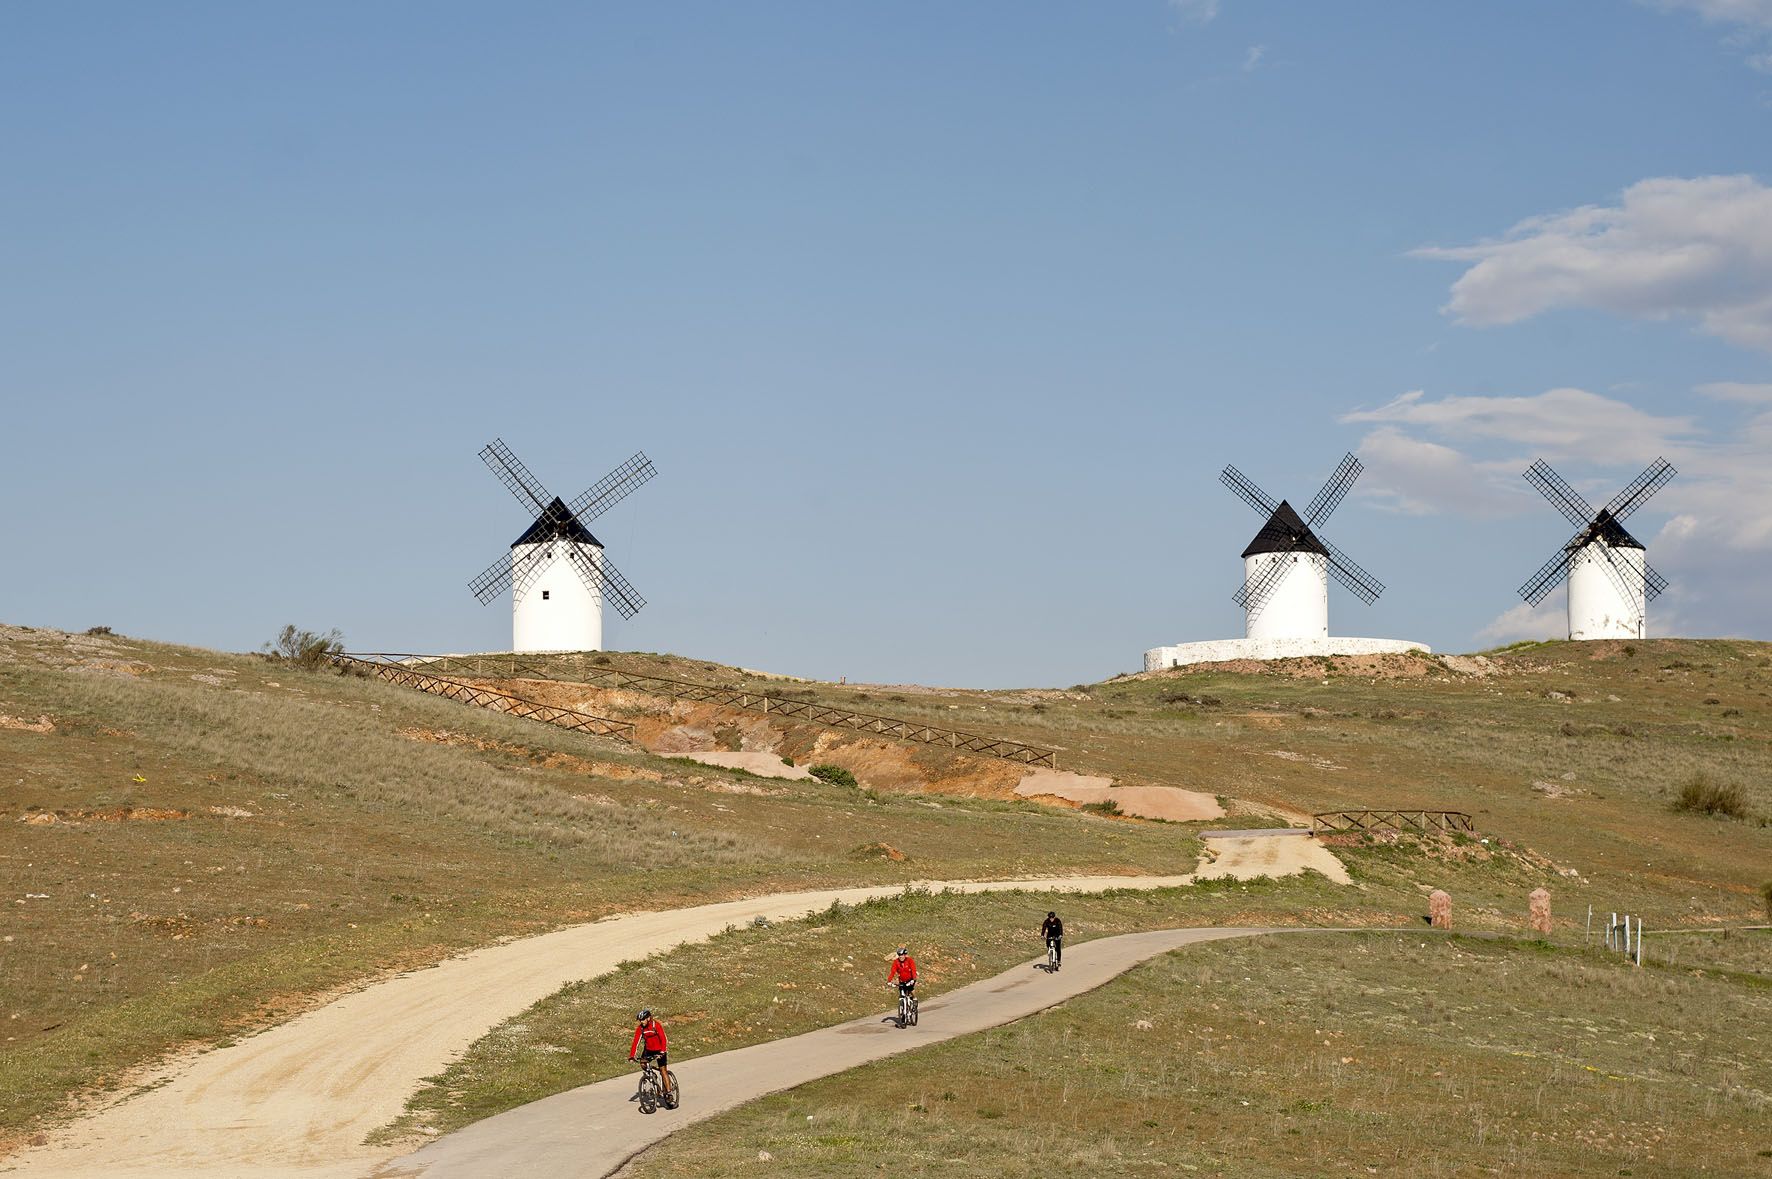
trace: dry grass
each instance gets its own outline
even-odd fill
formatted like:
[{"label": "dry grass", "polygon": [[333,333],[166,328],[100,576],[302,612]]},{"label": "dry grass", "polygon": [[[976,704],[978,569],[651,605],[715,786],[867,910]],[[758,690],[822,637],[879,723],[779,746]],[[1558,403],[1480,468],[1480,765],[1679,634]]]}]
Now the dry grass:
[{"label": "dry grass", "polygon": [[1192,946],[1139,969],[1089,997],[1019,1023],[801,1087],[691,1128],[638,1160],[637,1176],[748,1173],[766,1149],[769,1174],[784,1177],[876,1174],[880,1161],[922,1175],[1045,1174],[1399,1175],[1762,1174],[1772,1145],[1772,1061],[1764,1029],[1772,1024],[1772,987],[1629,966],[1589,954],[1426,935],[1324,935]]},{"label": "dry grass", "polygon": [[[1194,843],[1160,831],[1079,824],[1031,805],[949,803],[935,811],[910,798],[871,799],[814,781],[751,796],[721,789],[747,780],[741,773],[669,762],[608,741],[477,710],[369,680],[312,673],[262,659],[91,636],[0,628],[0,714],[30,717],[30,728],[1,727],[0,873],[10,914],[0,962],[0,1138],[59,1108],[68,1094],[117,1084],[127,1070],[187,1041],[211,1042],[290,1015],[338,987],[496,939],[594,919],[616,909],[694,903],[733,893],[937,875],[961,878],[1046,871],[1173,871],[1192,862]],[[859,840],[887,842],[906,851],[906,862],[862,861],[849,854]],[[150,822],[104,816],[184,815]],[[448,730],[449,744],[413,737]]]},{"label": "dry grass", "polygon": [[[884,985],[887,957],[898,944],[912,945],[926,991],[937,994],[992,975],[1040,953],[1039,921],[1049,909],[1063,912],[1071,948],[1108,934],[1181,925],[1259,922],[1282,924],[1321,914],[1338,900],[1338,888],[1314,876],[1281,881],[1221,882],[1181,889],[1085,896],[1027,893],[964,895],[918,891],[856,906],[838,906],[807,920],[733,929],[708,941],[621,966],[614,975],[569,986],[497,1028],[424,1088],[389,1137],[421,1128],[444,1133],[505,1109],[628,1070],[625,1054],[636,1007],[651,1006],[668,1026],[674,1062],[796,1034],[890,1007],[891,995]],[[1395,920],[1380,904],[1340,918],[1358,923]]]},{"label": "dry grass", "polygon": [[[211,1042],[292,1013],[336,987],[471,946],[639,905],[661,907],[729,893],[858,881],[1186,869],[1198,845],[1186,827],[1116,821],[1019,802],[964,801],[798,783],[733,794],[745,775],[650,757],[626,747],[366,681],[310,674],[263,660],[131,641],[0,628],[0,712],[29,726],[0,726],[6,814],[0,860],[15,918],[1,960],[0,1136],[54,1110],[65,1094],[116,1080],[121,1071],[185,1041]],[[1627,652],[1602,645],[1544,644],[1494,656],[1495,674],[1476,678],[1426,659],[1405,678],[1345,674],[1336,663],[1259,675],[1214,669],[1099,684],[1084,691],[972,692],[749,681],[831,704],[1061,746],[1064,767],[1136,783],[1178,785],[1304,811],[1366,805],[1443,806],[1476,811],[1480,829],[1523,848],[1412,844],[1351,848],[1350,867],[1366,891],[1347,901],[1297,893],[1297,920],[1328,923],[1381,913],[1413,920],[1428,888],[1452,891],[1459,928],[1521,929],[1528,890],[1549,882],[1563,935],[1584,905],[1643,914],[1652,929],[1757,918],[1772,832],[1750,823],[1717,823],[1669,810],[1674,784],[1699,772],[1740,786],[1750,811],[1772,812],[1772,646],[1751,643],[1651,642]],[[734,670],[665,656],[609,654],[610,666],[707,682],[743,682]],[[184,812],[187,819],[114,823],[89,816],[122,810]],[[903,851],[903,861],[851,854],[877,842]],[[1213,920],[1236,921],[1253,903],[1213,909]],[[1532,789],[1537,780],[1569,785],[1561,799]],[[47,814],[71,821],[27,824],[16,819]],[[448,730],[448,743],[404,735]]]}]

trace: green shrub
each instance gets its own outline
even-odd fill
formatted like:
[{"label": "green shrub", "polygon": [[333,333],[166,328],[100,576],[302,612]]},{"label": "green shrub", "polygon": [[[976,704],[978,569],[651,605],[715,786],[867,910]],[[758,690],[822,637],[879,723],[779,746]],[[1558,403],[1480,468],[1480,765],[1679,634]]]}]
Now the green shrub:
[{"label": "green shrub", "polygon": [[1694,774],[1682,784],[1671,806],[1675,811],[1745,819],[1748,815],[1745,795],[1739,784],[1715,781],[1701,771]]},{"label": "green shrub", "polygon": [[329,664],[332,657],[343,652],[343,636],[336,628],[324,634],[298,629],[292,624],[285,626],[275,641],[265,644],[264,650],[270,656],[306,670],[317,670]]},{"label": "green shrub", "polygon": [[1772,880],[1768,880],[1760,887],[1760,895],[1764,906],[1765,914],[1768,923],[1772,923]]},{"label": "green shrub", "polygon": [[820,764],[809,767],[809,772],[812,776],[833,785],[856,788],[859,784],[853,773],[841,767],[828,764]]},{"label": "green shrub", "polygon": [[1102,801],[1086,803],[1082,805],[1080,809],[1089,813],[1107,816],[1117,816],[1122,813],[1116,800],[1108,799]]}]

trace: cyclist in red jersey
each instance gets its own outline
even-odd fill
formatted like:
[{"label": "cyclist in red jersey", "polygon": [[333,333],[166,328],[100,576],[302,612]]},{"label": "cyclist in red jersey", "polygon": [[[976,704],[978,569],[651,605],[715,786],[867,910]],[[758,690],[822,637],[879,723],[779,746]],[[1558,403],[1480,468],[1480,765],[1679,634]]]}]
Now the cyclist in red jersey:
[{"label": "cyclist in red jersey", "polygon": [[888,979],[889,986],[896,983],[902,996],[913,994],[918,975],[916,962],[910,955],[907,947],[900,945],[892,961]]},{"label": "cyclist in red jersey", "polygon": [[638,1053],[642,1061],[650,1059],[656,1061],[660,1070],[666,1095],[674,1099],[675,1084],[668,1069],[668,1042],[664,1028],[649,1009],[644,1009],[636,1014],[637,1024],[630,1050],[629,1061],[635,1061]]}]

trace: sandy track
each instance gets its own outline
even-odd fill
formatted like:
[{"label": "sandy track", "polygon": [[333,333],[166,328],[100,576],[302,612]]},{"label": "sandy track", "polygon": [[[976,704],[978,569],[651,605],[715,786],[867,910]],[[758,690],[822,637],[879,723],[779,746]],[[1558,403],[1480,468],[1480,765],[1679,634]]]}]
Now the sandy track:
[{"label": "sandy track", "polygon": [[[599,976],[625,961],[700,939],[760,916],[773,920],[795,919],[839,901],[848,904],[899,893],[903,886],[810,890],[670,911],[626,915],[483,949],[372,985],[236,1044],[197,1057],[156,1087],[126,1098],[55,1131],[47,1145],[29,1149],[0,1165],[6,1174],[63,1179],[135,1179],[220,1176],[277,1179],[358,1179],[389,1157],[390,1151],[363,1146],[364,1136],[393,1120],[424,1077],[437,1073],[493,1027],[572,981]],[[1019,881],[931,883],[930,887],[974,892],[1032,889],[1082,892],[1121,888],[1149,889],[1187,884],[1192,876],[1094,877]]]},{"label": "sandy track", "polygon": [[573,1179],[614,1174],[642,1150],[686,1126],[755,1099],[882,1058],[1023,1018],[1102,985],[1142,962],[1188,944],[1281,931],[1257,928],[1188,928],[1129,934],[1083,942],[1066,950],[1064,969],[1051,977],[1033,969],[1035,959],[999,975],[922,1002],[919,1027],[901,1030],[874,1015],[801,1035],[672,1065],[686,1094],[683,1107],[646,1116],[628,1101],[636,1085],[634,1075],[622,1076],[545,1098],[474,1124],[376,1172],[377,1179]]},{"label": "sandy track", "polygon": [[1137,817],[1182,822],[1217,819],[1226,813],[1214,795],[1173,787],[1151,786],[1114,786],[1111,778],[1078,774],[1066,771],[1042,769],[1025,775],[1014,790],[1021,797],[1055,797],[1081,805],[1113,801],[1123,814]]}]

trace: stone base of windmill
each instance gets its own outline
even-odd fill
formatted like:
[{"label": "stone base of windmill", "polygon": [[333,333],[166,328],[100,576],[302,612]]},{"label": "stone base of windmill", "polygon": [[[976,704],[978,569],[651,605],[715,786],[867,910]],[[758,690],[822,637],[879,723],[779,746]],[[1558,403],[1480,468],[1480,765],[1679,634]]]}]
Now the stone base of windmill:
[{"label": "stone base of windmill", "polygon": [[1402,640],[1328,636],[1308,637],[1210,640],[1149,649],[1144,653],[1144,670],[1148,672],[1195,664],[1239,660],[1259,660],[1348,655],[1397,654],[1413,651],[1432,653],[1426,644]]}]

